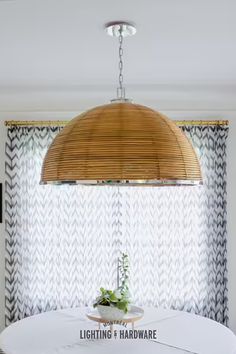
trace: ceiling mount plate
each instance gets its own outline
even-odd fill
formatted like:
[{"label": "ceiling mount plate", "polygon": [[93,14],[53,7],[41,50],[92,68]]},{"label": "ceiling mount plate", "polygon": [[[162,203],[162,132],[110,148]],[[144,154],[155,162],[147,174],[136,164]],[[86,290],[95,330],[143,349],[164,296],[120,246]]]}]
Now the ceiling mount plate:
[{"label": "ceiling mount plate", "polygon": [[105,23],[105,28],[108,35],[115,37],[119,37],[120,35],[120,33],[123,37],[132,36],[137,32],[136,28],[134,24],[130,22],[118,21],[114,21],[106,24]]}]

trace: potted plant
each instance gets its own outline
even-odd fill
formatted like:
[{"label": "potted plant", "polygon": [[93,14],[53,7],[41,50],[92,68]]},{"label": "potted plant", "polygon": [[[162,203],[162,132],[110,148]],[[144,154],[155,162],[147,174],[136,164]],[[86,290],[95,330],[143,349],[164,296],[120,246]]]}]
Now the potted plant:
[{"label": "potted plant", "polygon": [[99,313],[102,318],[108,320],[112,321],[121,320],[128,311],[129,307],[130,300],[130,296],[128,286],[128,281],[129,269],[128,256],[123,253],[121,259],[118,260],[118,270],[121,276],[117,278],[122,281],[120,286],[118,286],[114,291],[102,288],[101,286],[100,290],[100,295],[96,299],[96,301],[93,306],[97,308]]}]

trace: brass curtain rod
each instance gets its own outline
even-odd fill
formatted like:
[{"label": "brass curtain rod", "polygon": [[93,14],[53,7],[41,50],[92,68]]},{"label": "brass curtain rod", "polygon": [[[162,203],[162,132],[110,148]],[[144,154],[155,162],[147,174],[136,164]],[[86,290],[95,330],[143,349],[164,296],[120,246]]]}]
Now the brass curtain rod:
[{"label": "brass curtain rod", "polygon": [[[35,120],[35,121],[23,121],[8,120],[10,121],[5,121],[5,126],[62,126],[66,125],[69,121],[70,120],[55,120],[39,121]],[[207,125],[205,126],[218,125],[225,126],[229,125],[229,121],[227,120],[207,120],[209,121],[203,120],[176,120],[175,122],[178,126],[191,125]]]}]

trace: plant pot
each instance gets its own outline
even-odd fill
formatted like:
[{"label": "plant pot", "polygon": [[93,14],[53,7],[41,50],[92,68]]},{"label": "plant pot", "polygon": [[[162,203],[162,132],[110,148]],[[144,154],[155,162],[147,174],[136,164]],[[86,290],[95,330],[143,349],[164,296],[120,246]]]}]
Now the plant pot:
[{"label": "plant pot", "polygon": [[111,321],[116,321],[120,320],[124,317],[125,313],[124,311],[119,309],[115,307],[109,306],[98,305],[97,308],[97,309],[99,313],[102,318],[103,319]]}]

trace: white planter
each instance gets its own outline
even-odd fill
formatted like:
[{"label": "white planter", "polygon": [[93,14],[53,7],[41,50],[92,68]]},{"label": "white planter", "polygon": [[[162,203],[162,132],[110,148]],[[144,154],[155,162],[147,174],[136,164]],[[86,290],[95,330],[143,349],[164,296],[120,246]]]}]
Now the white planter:
[{"label": "white planter", "polygon": [[106,320],[112,321],[116,321],[120,320],[124,317],[125,313],[125,312],[115,307],[99,305],[98,304],[97,309],[101,317]]}]

